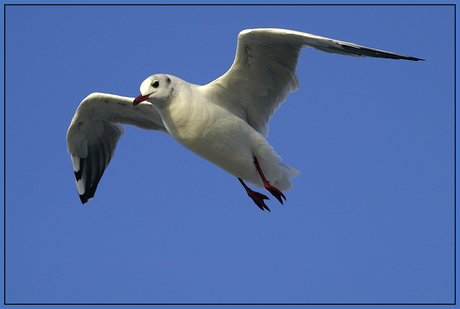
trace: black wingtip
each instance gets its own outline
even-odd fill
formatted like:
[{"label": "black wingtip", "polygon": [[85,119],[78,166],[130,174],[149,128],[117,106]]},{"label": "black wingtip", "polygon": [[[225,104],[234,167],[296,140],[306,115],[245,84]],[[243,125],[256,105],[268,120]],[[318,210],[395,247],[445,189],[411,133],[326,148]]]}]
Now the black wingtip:
[{"label": "black wingtip", "polygon": [[74,171],[76,181],[79,181],[82,177],[84,168],[84,164],[85,162],[83,158],[80,158],[80,167],[79,171]]},{"label": "black wingtip", "polygon": [[83,195],[79,195],[80,198],[83,205],[87,203],[88,199],[88,198],[84,193]]},{"label": "black wingtip", "polygon": [[81,201],[83,205],[87,203],[88,201],[89,200],[93,198],[96,190],[94,189],[96,188],[92,188],[89,190],[88,190],[84,192],[86,193],[79,195]]},{"label": "black wingtip", "polygon": [[390,52],[383,51],[381,50],[373,49],[361,46],[353,46],[344,44],[340,46],[345,50],[356,55],[367,57],[382,58],[398,60],[421,61],[425,61],[424,59],[408,56],[403,55]]},{"label": "black wingtip", "polygon": [[413,57],[406,56],[405,58],[398,58],[402,60],[418,61],[425,61],[425,59],[424,59]]},{"label": "black wingtip", "polygon": [[[99,154],[99,150],[93,153],[88,149],[88,158],[82,159],[80,161],[80,170],[75,173],[76,180],[79,181],[83,178],[85,179],[85,185],[83,194],[79,194],[80,199],[83,205],[87,203],[89,199],[93,198],[99,182],[103,174],[104,170],[93,169],[93,166],[97,166],[100,164],[96,163],[100,160]],[[94,160],[87,159],[92,157]],[[97,162],[92,162],[96,160]],[[105,160],[105,158],[102,159]]]}]

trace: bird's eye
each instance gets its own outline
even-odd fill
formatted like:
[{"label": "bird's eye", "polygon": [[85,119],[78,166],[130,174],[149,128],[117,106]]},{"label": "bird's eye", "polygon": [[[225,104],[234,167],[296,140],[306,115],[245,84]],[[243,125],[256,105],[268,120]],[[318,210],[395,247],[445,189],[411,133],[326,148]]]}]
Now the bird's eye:
[{"label": "bird's eye", "polygon": [[158,88],[159,86],[159,80],[158,82],[157,80],[153,82],[152,85],[153,88]]}]

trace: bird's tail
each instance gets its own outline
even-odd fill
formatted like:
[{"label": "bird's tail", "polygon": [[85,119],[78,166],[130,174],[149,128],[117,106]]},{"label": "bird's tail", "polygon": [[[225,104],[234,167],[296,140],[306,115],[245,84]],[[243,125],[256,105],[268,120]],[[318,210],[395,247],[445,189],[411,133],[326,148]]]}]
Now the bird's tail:
[{"label": "bird's tail", "polygon": [[299,175],[300,171],[289,166],[283,163],[279,163],[281,164],[282,172],[282,178],[272,183],[272,185],[282,191],[286,191],[290,189],[293,185],[292,180],[291,182],[290,178],[295,177]]}]

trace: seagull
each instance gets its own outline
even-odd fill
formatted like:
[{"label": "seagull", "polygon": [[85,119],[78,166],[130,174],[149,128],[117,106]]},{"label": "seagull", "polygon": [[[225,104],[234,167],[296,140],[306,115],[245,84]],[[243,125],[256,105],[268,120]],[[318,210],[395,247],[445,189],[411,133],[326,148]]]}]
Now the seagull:
[{"label": "seagull", "polygon": [[83,100],[76,111],[67,133],[67,150],[71,156],[78,193],[83,204],[93,197],[99,182],[113,155],[119,139],[125,132],[123,125],[133,125],[142,129],[159,131],[170,135],[183,146],[237,178],[244,188],[247,194],[261,210],[270,210],[265,203],[268,197],[249,188],[247,184],[260,188],[264,188],[282,204],[286,198],[283,192],[294,186],[290,178],[299,175],[299,171],[281,162],[281,158],[266,140],[269,132],[269,120],[291,92],[298,90],[300,84],[296,69],[302,48],[312,47],[323,52],[362,57],[370,57],[419,61],[424,60],[301,32],[281,29],[248,29],[239,33],[235,61],[225,74],[206,85],[195,85],[168,74],[155,74],[144,80],[140,87],[141,94],[135,98],[93,92]]}]

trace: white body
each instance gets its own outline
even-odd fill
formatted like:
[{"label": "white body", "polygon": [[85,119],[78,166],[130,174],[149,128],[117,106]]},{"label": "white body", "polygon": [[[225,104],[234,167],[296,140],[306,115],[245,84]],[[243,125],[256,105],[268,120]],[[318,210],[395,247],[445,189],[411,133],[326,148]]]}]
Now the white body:
[{"label": "white body", "polygon": [[92,198],[102,175],[114,153],[116,145],[124,130],[121,124],[128,124],[151,130],[158,130],[169,134],[185,147],[231,174],[261,188],[262,182],[254,163],[254,156],[257,158],[263,173],[272,186],[284,192],[293,186],[290,177],[298,176],[298,171],[284,164],[266,140],[269,130],[269,120],[291,92],[299,88],[299,79],[295,71],[301,49],[311,47],[324,52],[354,56],[412,60],[417,61],[422,59],[406,56],[300,32],[280,29],[251,29],[242,31],[239,35],[235,61],[227,73],[205,86],[193,85],[173,76],[162,74],[149,76],[141,85],[141,95],[133,102],[133,98],[129,98],[106,94],[92,94],[83,100],[76,112],[67,133],[67,148],[72,157],[78,192],[83,203]]},{"label": "white body", "polygon": [[206,94],[206,86],[199,86],[186,83],[176,77],[168,75],[176,85],[185,85],[174,87],[177,94],[172,103],[158,109],[168,133],[183,146],[229,173],[263,189],[263,183],[254,164],[252,157],[256,156],[267,180],[281,191],[286,191],[292,187],[292,181],[288,178],[297,176],[300,172],[281,163],[281,159],[275,152],[264,137],[244,120],[220,106],[215,104]]}]

